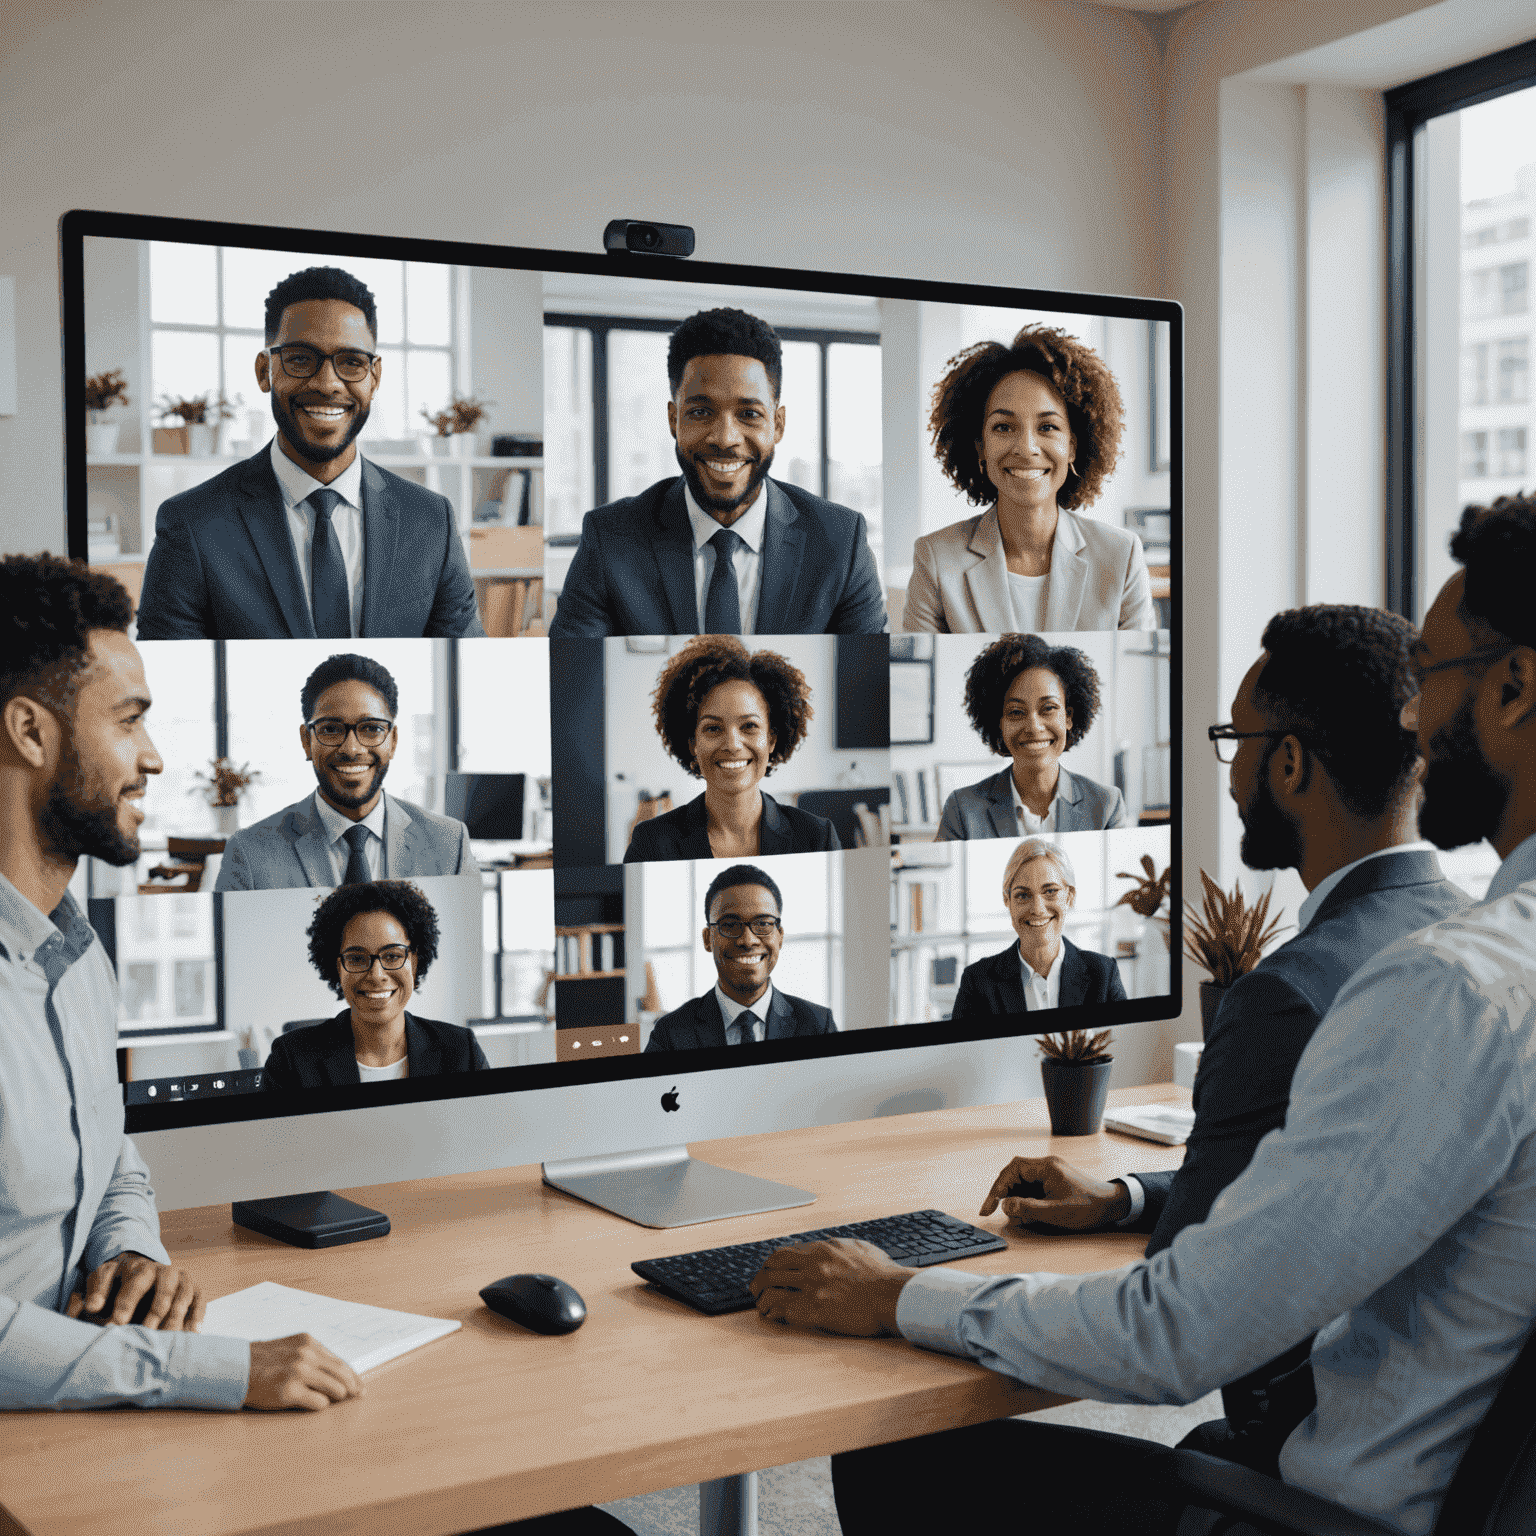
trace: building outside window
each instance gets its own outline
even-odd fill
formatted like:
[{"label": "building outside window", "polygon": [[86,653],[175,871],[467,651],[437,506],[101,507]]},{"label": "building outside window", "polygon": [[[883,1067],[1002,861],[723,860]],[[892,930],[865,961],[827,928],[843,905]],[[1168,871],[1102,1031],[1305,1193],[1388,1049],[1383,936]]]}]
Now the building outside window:
[{"label": "building outside window", "polygon": [[1497,398],[1500,403],[1526,403],[1528,399],[1528,337],[1522,336],[1497,343]]},{"label": "building outside window", "polygon": [[1462,434],[1461,481],[1471,481],[1485,478],[1488,473],[1488,432],[1467,432]]},{"label": "building outside window", "polygon": [[1525,476],[1526,470],[1526,430],[1522,428],[1504,428],[1498,430],[1496,458],[1494,473],[1501,477]]}]

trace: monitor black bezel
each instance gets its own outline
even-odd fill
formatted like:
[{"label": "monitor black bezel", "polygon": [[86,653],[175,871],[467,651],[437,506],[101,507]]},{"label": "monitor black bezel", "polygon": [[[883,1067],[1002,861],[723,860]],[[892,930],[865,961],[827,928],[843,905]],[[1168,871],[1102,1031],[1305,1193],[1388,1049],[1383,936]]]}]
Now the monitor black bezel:
[{"label": "monitor black bezel", "polygon": [[[1163,322],[1169,325],[1170,407],[1170,633],[1177,658],[1183,633],[1183,307],[1171,300],[703,261],[626,253],[584,252],[253,225],[90,210],[70,210],[60,220],[66,514],[69,554],[83,561],[87,555],[84,240],[94,238],[236,246],[484,267],[606,275],[1007,308],[1057,310]],[[486,1072],[293,1094],[252,1094],[126,1108],[127,1130],[134,1133],[656,1077],[678,1078],[706,1071],[1042,1034],[1072,1027],[1073,1020],[1053,1014],[1050,1025],[1034,1028],[1029,1014],[995,1016],[975,1023],[900,1024],[830,1036],[766,1042],[745,1059],[729,1048],[495,1069]],[[1171,852],[1170,993],[1093,1008],[1092,1028],[1177,1018],[1183,1010],[1182,863]],[[1179,826],[1183,783],[1183,675],[1175,668],[1170,679],[1172,836]]]}]

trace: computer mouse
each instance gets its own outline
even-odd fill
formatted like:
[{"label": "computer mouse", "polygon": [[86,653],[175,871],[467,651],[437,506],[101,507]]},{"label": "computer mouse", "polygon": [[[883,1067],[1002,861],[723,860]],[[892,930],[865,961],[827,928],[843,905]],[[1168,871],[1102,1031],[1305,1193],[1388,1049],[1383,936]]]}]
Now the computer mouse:
[{"label": "computer mouse", "polygon": [[587,1310],[581,1295],[568,1283],[548,1274],[515,1274],[496,1281],[481,1290],[479,1296],[491,1310],[528,1329],[546,1335],[571,1333],[586,1320]]}]

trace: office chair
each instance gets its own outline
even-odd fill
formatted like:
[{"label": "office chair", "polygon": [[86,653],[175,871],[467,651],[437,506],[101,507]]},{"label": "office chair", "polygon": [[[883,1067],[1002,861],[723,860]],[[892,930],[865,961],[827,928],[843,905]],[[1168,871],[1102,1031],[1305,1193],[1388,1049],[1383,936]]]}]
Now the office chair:
[{"label": "office chair", "polygon": [[[1435,1528],[1435,1536],[1527,1536],[1536,1529],[1536,1335],[1532,1333],[1483,1419],[1478,1425],[1448,1489]],[[1245,1536],[1256,1531],[1268,1536],[1394,1536],[1389,1527],[1273,1478],[1198,1451],[1177,1450],[1171,1471],[1173,1495],[1191,1505],[1179,1527],[1179,1536]],[[1216,1518],[1201,1520],[1203,1512],[1214,1512]]]}]

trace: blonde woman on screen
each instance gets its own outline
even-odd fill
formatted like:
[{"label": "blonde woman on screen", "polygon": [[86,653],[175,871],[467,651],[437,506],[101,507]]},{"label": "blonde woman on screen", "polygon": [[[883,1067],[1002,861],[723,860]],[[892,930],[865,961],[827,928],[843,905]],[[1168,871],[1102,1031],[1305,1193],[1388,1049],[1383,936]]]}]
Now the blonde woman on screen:
[{"label": "blonde woman on screen", "polygon": [[949,480],[984,512],[917,539],[904,616],[904,629],[919,632],[994,633],[1156,628],[1156,619],[1144,551],[1136,534],[1075,513],[1097,499],[1119,456],[1124,411],[1115,377],[1093,350],[1058,328],[1026,327],[1009,344],[981,342],[958,353],[935,388],[930,427],[935,452]]}]

